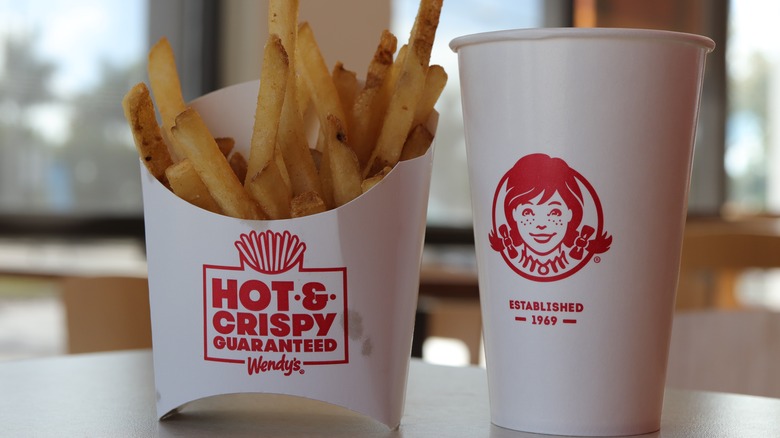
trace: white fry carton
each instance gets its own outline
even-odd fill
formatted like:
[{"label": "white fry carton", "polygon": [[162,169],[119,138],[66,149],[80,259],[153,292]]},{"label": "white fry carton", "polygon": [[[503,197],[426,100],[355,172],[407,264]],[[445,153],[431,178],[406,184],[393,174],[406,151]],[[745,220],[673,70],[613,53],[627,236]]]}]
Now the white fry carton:
[{"label": "white fry carton", "polygon": [[[401,423],[416,307],[432,159],[431,149],[425,156],[401,163],[373,189],[344,206],[313,216],[288,220],[258,221],[236,219],[204,211],[178,198],[141,167],[143,190],[153,338],[153,351],[158,417],[166,417],[188,402],[210,396],[235,393],[274,393],[305,397],[338,405],[368,416],[394,429]],[[192,102],[216,137],[234,137],[237,149],[248,155],[259,80],[218,90]]]}]

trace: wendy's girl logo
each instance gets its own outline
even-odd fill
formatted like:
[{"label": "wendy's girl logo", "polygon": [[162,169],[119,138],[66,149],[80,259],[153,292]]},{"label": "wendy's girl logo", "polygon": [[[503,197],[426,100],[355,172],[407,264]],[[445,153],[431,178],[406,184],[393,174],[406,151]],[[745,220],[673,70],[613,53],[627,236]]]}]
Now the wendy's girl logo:
[{"label": "wendy's girl logo", "polygon": [[493,227],[489,234],[491,248],[500,253],[509,267],[523,277],[531,280],[545,282],[560,280],[573,274],[591,261],[595,255],[607,252],[613,239],[603,230],[603,213],[599,197],[589,182],[560,158],[553,158],[544,154],[530,154],[519,159],[500,181],[495,193],[492,210]]},{"label": "wendy's girl logo", "polygon": [[346,267],[304,267],[305,243],[289,232],[253,232],[242,234],[235,244],[240,262],[239,266],[203,265],[204,297],[204,338],[205,360],[245,364],[249,375],[273,371],[290,375],[294,373],[304,374],[304,365],[348,363],[347,326],[347,271]]}]

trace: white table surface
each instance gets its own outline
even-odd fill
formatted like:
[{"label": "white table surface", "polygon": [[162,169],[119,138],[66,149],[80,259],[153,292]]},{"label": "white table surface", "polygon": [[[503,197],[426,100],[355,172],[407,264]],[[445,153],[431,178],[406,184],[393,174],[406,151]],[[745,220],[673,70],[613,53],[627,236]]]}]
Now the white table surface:
[{"label": "white table surface", "polygon": [[[0,363],[0,436],[69,437],[221,436],[292,437],[530,437],[538,435],[509,431],[490,424],[485,369],[473,367],[465,368],[432,365],[414,359],[411,364],[405,412],[400,429],[392,430],[373,420],[342,408],[315,401],[286,396],[249,394],[213,397],[187,404],[178,415],[163,421],[156,419],[151,351],[146,350],[76,355]],[[721,393],[675,390],[669,389],[666,394],[661,432],[643,436],[652,437],[780,437],[780,399]]]}]

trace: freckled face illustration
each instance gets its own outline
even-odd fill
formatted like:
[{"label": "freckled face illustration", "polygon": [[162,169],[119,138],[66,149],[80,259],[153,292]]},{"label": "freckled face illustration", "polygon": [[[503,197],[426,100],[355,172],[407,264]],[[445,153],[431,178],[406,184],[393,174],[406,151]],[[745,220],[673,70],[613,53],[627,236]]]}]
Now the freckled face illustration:
[{"label": "freckled face illustration", "polygon": [[567,206],[560,194],[556,191],[550,198],[543,202],[544,192],[524,203],[518,205],[512,212],[520,236],[529,249],[540,255],[548,254],[560,246],[566,234],[568,225],[572,218],[572,211]]},{"label": "freckled face illustration", "polygon": [[[504,174],[497,186],[493,204],[493,225],[488,235],[491,248],[500,253],[510,268],[523,277],[535,281],[554,281],[567,277],[589,262],[594,254],[601,254],[609,250],[613,238],[602,229],[603,215],[598,195],[588,181],[561,158],[554,158],[542,153],[524,155]],[[587,221],[583,222],[587,208],[588,212]]]}]

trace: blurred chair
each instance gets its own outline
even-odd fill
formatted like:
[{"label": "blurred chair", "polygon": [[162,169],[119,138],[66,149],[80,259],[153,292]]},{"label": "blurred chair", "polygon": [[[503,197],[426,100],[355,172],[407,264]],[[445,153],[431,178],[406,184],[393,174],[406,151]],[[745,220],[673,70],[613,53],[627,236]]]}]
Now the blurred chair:
[{"label": "blurred chair", "polygon": [[735,221],[721,220],[689,220],[686,226],[683,243],[680,278],[677,297],[677,310],[689,310],[707,308],[736,308],[741,307],[736,295],[737,280],[741,271],[754,268],[765,269],[780,268],[780,223],[774,218]]},{"label": "blurred chair", "polygon": [[[700,309],[736,309],[742,307],[737,295],[737,281],[740,273],[748,269],[765,269],[780,268],[780,221],[775,218],[757,218],[736,220],[691,218],[687,221],[683,242],[680,278],[678,289],[676,310],[681,311]],[[466,252],[463,248],[453,262],[445,249],[437,251],[427,250],[421,271],[420,300],[413,352],[416,356],[421,355],[422,345],[426,338],[434,336],[457,339],[463,342],[470,352],[472,365],[479,362],[481,327],[476,269],[472,264],[464,262]]]},{"label": "blurred chair", "polygon": [[115,350],[151,348],[151,326],[147,278],[138,277],[66,277],[61,280],[61,291],[65,312],[69,353],[80,353]]},{"label": "blurred chair", "polygon": [[416,357],[423,357],[423,344],[428,338],[437,337],[461,341],[468,351],[470,364],[475,365],[480,363],[481,351],[482,329],[478,287],[473,248],[466,249],[460,248],[453,250],[447,247],[440,249],[427,248],[424,254],[421,270],[418,308],[412,354]]},{"label": "blurred chair", "polygon": [[780,397],[780,313],[767,310],[756,309],[752,310],[715,310],[680,312],[675,315],[670,350],[667,385],[674,388],[739,393],[762,396]]}]

